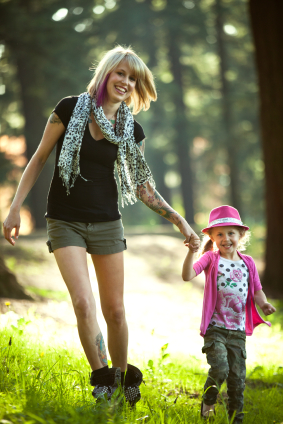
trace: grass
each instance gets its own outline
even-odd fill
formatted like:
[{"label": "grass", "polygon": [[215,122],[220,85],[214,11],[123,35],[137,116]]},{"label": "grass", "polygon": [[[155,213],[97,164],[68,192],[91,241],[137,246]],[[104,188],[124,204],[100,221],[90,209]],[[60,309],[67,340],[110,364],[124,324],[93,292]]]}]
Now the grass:
[{"label": "grass", "polygon": [[[104,424],[108,423],[127,424],[133,423],[168,424],[179,424],[200,423],[199,410],[203,385],[206,379],[207,367],[197,358],[188,355],[185,364],[167,354],[167,345],[162,346],[158,359],[148,359],[147,363],[139,363],[133,358],[129,361],[141,367],[147,385],[141,385],[142,399],[133,410],[126,406],[119,409],[115,402],[97,407],[91,395],[92,388],[89,384],[89,367],[82,351],[60,343],[57,339],[46,339],[40,333],[42,328],[41,321],[32,316],[12,321],[7,313],[5,323],[0,330],[0,423],[30,424],[41,423]],[[267,424],[283,422],[282,402],[283,398],[283,367],[272,365],[272,357],[269,361],[248,371],[245,395],[245,423]],[[227,388],[223,387],[217,406],[216,424],[228,423],[226,412]]]},{"label": "grass", "polygon": [[[141,368],[146,384],[141,386],[142,398],[134,411],[126,408],[118,410],[115,403],[97,408],[91,394],[92,389],[88,382],[89,378],[89,367],[82,351],[68,344],[64,344],[56,332],[51,320],[37,319],[32,313],[22,319],[11,312],[0,316],[0,424],[44,423],[69,424],[107,423],[128,424],[139,423],[162,424],[195,424],[202,423],[199,413],[203,385],[207,374],[207,367],[204,361],[188,355],[185,359],[168,355],[166,345],[158,352],[152,351],[146,360],[141,361],[139,357],[130,357],[129,362]],[[244,424],[270,424],[274,423],[283,424],[283,362],[281,358],[283,322],[283,301],[272,301],[277,309],[277,313],[267,318],[273,323],[271,329],[263,327],[252,339],[257,351],[263,354],[252,367],[250,359],[246,360],[248,368],[245,395],[245,417]],[[17,250],[7,247],[6,256],[10,269],[25,271],[27,275],[33,273],[42,274],[49,265],[50,257],[35,245],[28,248],[18,246]],[[225,384],[218,399],[216,424],[227,424],[226,407],[227,396]],[[60,301],[66,299],[67,293],[52,290],[40,289],[29,286],[28,290],[43,297]],[[261,244],[251,243],[257,250],[253,255],[260,254],[263,243],[260,233],[255,235]],[[183,285],[184,297],[188,290],[188,301],[190,289]],[[161,264],[166,268],[166,263]]]},{"label": "grass", "polygon": [[70,299],[68,292],[59,291],[44,289],[31,286],[26,286],[27,291],[33,294],[39,295],[39,296],[43,298],[55,300],[60,301],[65,301]]}]

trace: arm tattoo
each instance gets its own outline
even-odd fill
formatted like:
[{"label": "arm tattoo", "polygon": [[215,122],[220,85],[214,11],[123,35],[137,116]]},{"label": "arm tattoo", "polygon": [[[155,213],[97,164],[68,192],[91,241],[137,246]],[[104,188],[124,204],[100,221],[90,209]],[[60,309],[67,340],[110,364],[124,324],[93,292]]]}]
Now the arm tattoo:
[{"label": "arm tattoo", "polygon": [[153,190],[150,194],[148,190],[147,184],[142,184],[144,185],[138,186],[137,192],[137,196],[144,204],[157,213],[174,224],[179,228],[182,223],[180,215],[167,203],[157,191],[158,190]]},{"label": "arm tattoo", "polygon": [[88,123],[92,123],[92,120],[89,116],[88,121]]},{"label": "arm tattoo", "polygon": [[144,156],[145,146],[145,140],[143,140],[138,143],[140,150]]},{"label": "arm tattoo", "polygon": [[101,332],[96,336],[95,341],[95,345],[97,346],[98,354],[100,361],[103,366],[105,366],[108,364],[106,350],[104,340]]},{"label": "arm tattoo", "polygon": [[58,124],[62,123],[62,122],[58,116],[53,112],[52,113],[50,116],[49,121],[52,124],[56,124],[54,123]]}]

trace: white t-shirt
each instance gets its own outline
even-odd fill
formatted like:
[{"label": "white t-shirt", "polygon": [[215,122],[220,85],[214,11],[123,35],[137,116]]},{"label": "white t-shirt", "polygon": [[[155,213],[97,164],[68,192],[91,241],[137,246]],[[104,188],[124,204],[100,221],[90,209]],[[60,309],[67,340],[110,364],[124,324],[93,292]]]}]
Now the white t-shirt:
[{"label": "white t-shirt", "polygon": [[233,261],[220,257],[218,268],[217,283],[217,301],[215,309],[210,321],[209,326],[216,326],[222,328],[233,330],[238,330],[245,331],[245,308],[248,292],[248,280],[249,274],[248,269],[243,260]]}]

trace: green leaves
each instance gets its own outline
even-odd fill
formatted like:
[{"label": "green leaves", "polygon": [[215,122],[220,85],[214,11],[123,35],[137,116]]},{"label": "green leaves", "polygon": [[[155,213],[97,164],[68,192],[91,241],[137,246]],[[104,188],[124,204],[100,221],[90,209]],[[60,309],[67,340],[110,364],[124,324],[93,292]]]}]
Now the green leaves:
[{"label": "green leaves", "polygon": [[16,326],[12,324],[11,327],[18,335],[22,335],[26,326],[32,321],[28,320],[24,319],[26,318],[21,318],[17,320],[17,326]]}]

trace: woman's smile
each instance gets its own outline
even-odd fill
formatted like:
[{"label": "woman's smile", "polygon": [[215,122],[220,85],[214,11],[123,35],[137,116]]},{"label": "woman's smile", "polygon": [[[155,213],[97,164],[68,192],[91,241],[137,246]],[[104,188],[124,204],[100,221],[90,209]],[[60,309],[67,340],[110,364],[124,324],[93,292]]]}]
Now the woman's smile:
[{"label": "woman's smile", "polygon": [[126,88],[121,87],[119,86],[115,86],[115,88],[118,93],[123,95],[127,92]]},{"label": "woman's smile", "polygon": [[136,83],[136,78],[133,74],[132,70],[126,60],[122,60],[116,68],[110,73],[109,78],[107,82],[107,90],[108,100],[114,103],[125,101],[132,93],[135,89]]}]

